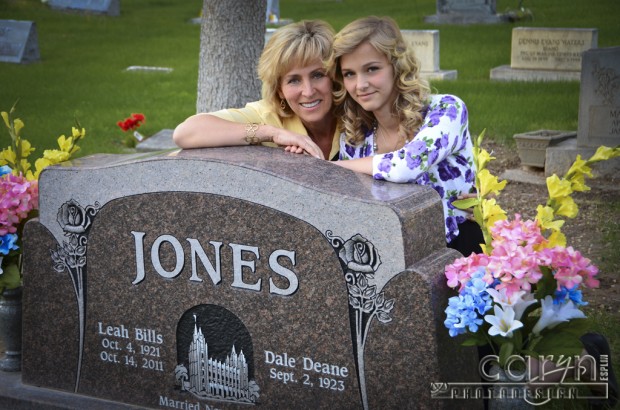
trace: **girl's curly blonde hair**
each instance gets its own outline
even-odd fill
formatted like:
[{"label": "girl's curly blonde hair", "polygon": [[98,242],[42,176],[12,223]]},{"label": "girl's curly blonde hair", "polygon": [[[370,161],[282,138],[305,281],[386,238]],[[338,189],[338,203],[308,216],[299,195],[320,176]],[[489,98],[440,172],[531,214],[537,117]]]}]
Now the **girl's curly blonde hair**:
[{"label": "girl's curly blonde hair", "polygon": [[353,21],[342,29],[334,38],[330,69],[334,72],[335,77],[334,92],[334,100],[338,108],[338,114],[342,116],[342,120],[346,135],[347,143],[355,146],[364,141],[364,130],[372,129],[376,121],[373,114],[364,110],[346,91],[340,66],[340,60],[343,55],[350,54],[362,43],[368,42],[378,51],[384,54],[392,65],[394,72],[394,81],[395,87],[398,91],[398,96],[391,107],[393,114],[399,117],[399,133],[411,138],[417,133],[423,122],[423,111],[429,97],[430,91],[426,82],[419,77],[420,67],[413,51],[404,40],[397,24],[394,20],[388,17],[370,16]]}]

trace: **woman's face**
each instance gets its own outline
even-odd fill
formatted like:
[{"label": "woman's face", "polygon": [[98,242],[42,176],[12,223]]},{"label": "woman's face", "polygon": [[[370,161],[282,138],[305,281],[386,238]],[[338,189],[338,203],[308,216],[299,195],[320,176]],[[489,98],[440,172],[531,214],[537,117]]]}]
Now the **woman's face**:
[{"label": "woman's face", "polygon": [[383,112],[389,114],[391,106],[396,97],[398,92],[394,85],[394,71],[392,65],[385,55],[377,50],[368,42],[363,42],[353,52],[340,57],[340,67],[343,78],[344,85],[348,93],[364,110],[378,114]]},{"label": "woman's face", "polygon": [[332,98],[332,80],[328,77],[322,63],[319,60],[307,66],[295,66],[282,77],[280,85],[280,96],[286,100],[287,104],[294,113],[298,116],[304,124],[311,124],[325,121],[326,117],[331,114],[333,101]]}]

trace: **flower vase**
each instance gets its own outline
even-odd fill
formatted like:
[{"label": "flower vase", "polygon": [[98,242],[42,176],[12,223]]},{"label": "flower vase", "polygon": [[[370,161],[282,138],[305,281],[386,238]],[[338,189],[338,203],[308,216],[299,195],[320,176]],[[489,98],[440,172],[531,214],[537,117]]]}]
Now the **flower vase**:
[{"label": "flower vase", "polygon": [[10,372],[21,371],[22,326],[22,287],[13,289],[5,289],[0,298],[0,338],[4,351],[4,356],[0,360],[0,370]]},{"label": "flower vase", "polygon": [[525,400],[527,394],[526,377],[526,370],[518,371],[512,370],[510,375],[503,369],[497,366],[493,366],[490,370],[490,375],[497,375],[498,378],[490,389],[491,396],[488,401],[488,410],[518,410],[533,409],[534,406]]}]

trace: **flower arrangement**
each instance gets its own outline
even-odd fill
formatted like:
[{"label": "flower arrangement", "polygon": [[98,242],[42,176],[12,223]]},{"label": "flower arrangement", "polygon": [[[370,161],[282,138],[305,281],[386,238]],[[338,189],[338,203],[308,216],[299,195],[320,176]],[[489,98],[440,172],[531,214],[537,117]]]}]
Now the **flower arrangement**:
[{"label": "flower arrangement", "polygon": [[133,138],[129,137],[124,140],[125,145],[131,148],[135,147],[136,141],[140,142],[144,140],[145,137],[140,133],[137,130],[142,124],[145,120],[145,116],[140,113],[133,113],[131,116],[123,120],[117,122],[117,125],[125,132],[129,131],[133,131]]},{"label": "flower arrangement", "polygon": [[2,112],[1,115],[11,138],[11,144],[0,152],[0,293],[6,288],[11,289],[21,286],[21,244],[23,228],[26,222],[38,214],[38,178],[42,170],[48,166],[69,160],[79,149],[77,144],[85,135],[85,130],[78,125],[73,127],[71,136],[62,135],[57,139],[58,149],[45,150],[40,158],[36,159],[33,166],[29,159],[30,155],[35,151],[28,140],[21,138],[20,133],[24,126],[23,121],[18,118],[13,118],[15,106],[8,112]]},{"label": "flower arrangement", "polygon": [[474,218],[482,228],[485,243],[481,245],[483,252],[457,259],[445,268],[448,287],[458,288],[458,295],[449,299],[444,323],[452,337],[464,334],[468,336],[463,345],[490,345],[498,356],[500,367],[504,368],[512,355],[536,357],[552,355],[555,359],[580,354],[582,347],[579,338],[587,329],[586,315],[578,308],[588,303],[583,301],[581,289],[598,287],[597,268],[579,252],[566,244],[566,239],[561,230],[566,218],[575,218],[578,208],[571,196],[573,192],[589,190],[584,177],[592,177],[591,164],[620,156],[620,148],[600,147],[590,159],[584,161],[579,155],[563,178],[553,175],[546,179],[549,197],[545,205],[538,205],[535,220],[523,220],[518,213],[510,220],[495,199],[505,187],[506,181],[500,181],[485,168],[493,158],[481,145],[484,132],[474,142],[474,162],[478,172],[476,177],[477,197],[453,202],[460,209],[473,208]]}]

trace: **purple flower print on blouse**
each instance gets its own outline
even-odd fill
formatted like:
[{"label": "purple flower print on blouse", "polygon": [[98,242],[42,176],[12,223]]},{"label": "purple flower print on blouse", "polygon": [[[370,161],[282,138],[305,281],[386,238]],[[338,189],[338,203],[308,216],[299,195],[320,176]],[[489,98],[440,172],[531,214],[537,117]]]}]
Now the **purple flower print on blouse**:
[{"label": "purple flower print on blouse", "polygon": [[448,146],[449,138],[448,140],[448,135],[442,133],[442,137],[438,139],[435,140],[434,145],[436,149],[446,148]]},{"label": "purple flower print on blouse", "polygon": [[428,160],[427,163],[430,167],[430,165],[435,163],[438,158],[439,154],[438,151],[431,151],[428,156]]},{"label": "purple flower print on blouse", "polygon": [[451,166],[447,161],[443,161],[438,164],[438,174],[441,180],[444,181],[453,180],[457,178],[462,175],[459,168]]},{"label": "purple flower print on blouse", "polygon": [[461,125],[465,125],[467,123],[468,119],[468,114],[467,109],[465,105],[462,105],[461,119],[460,120]]},{"label": "purple flower print on blouse", "polygon": [[[355,156],[356,147],[352,146],[347,144],[345,147],[345,151],[349,158],[354,158]],[[343,159],[342,156],[341,159]]]},{"label": "purple flower print on blouse", "polygon": [[407,165],[409,169],[415,169],[420,166],[421,162],[422,162],[420,157],[419,156],[415,156],[413,157],[409,155],[405,155],[407,156],[405,157]]},{"label": "purple flower print on blouse", "polygon": [[438,185],[433,185],[432,188],[439,194],[442,199],[443,197],[445,192],[444,191],[443,187],[442,187]]},{"label": "purple flower print on blouse", "polygon": [[473,183],[475,180],[475,174],[472,169],[467,169],[467,170],[465,173],[465,178],[466,182],[471,183]]},{"label": "purple flower print on blouse", "polygon": [[372,145],[368,143],[365,143],[363,147],[363,151],[360,156],[361,157],[367,157],[371,155],[372,153]]},{"label": "purple flower print on blouse", "polygon": [[468,163],[467,159],[460,154],[456,154],[458,155],[455,155],[455,159],[457,163],[463,166],[467,166],[468,164]]},{"label": "purple flower print on blouse", "polygon": [[390,171],[392,166],[391,161],[393,157],[393,153],[388,153],[383,156],[378,166],[378,170],[382,172],[388,173]]},{"label": "purple flower print on blouse", "polygon": [[426,152],[427,151],[426,144],[424,141],[420,140],[414,140],[405,146],[406,154],[406,156],[419,156]]}]

